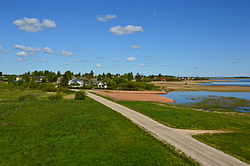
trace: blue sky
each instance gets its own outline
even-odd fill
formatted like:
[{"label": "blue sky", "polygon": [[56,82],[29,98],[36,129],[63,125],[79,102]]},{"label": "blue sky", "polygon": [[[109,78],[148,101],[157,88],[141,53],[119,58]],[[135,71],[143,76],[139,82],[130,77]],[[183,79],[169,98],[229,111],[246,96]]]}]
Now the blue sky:
[{"label": "blue sky", "polygon": [[85,73],[92,70],[96,73],[109,72],[113,73],[138,72],[144,74],[165,74],[183,76],[250,76],[250,0],[128,0],[124,1],[110,0],[70,0],[42,0],[38,1],[30,0],[5,0],[1,2],[0,19],[0,70],[4,73],[22,73],[28,71],[41,70],[64,71],[68,70]]}]

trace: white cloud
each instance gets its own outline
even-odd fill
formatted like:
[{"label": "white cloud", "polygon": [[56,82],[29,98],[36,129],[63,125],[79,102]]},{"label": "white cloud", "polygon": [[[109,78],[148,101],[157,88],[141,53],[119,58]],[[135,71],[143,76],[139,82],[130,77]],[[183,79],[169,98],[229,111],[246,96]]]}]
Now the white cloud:
[{"label": "white cloud", "polygon": [[62,51],[61,54],[63,56],[73,56],[74,55],[72,51]]},{"label": "white cloud", "polygon": [[65,61],[64,65],[70,65],[72,63],[66,62]]},{"label": "white cloud", "polygon": [[38,59],[35,61],[40,62],[48,62],[48,60],[46,59]]},{"label": "white cloud", "polygon": [[19,50],[24,51],[28,53],[33,52],[34,54],[34,52],[38,53],[39,52],[43,52],[49,54],[53,54],[53,50],[51,48],[47,47],[42,48],[34,47],[28,47],[23,45],[19,45],[17,44],[13,46],[13,48]]},{"label": "white cloud", "polygon": [[56,24],[55,21],[47,19],[43,19],[43,24],[42,22],[43,27],[48,28],[56,28]]},{"label": "white cloud", "polygon": [[163,66],[167,66],[166,67],[170,65],[168,63],[164,63]]},{"label": "white cloud", "polygon": [[25,56],[29,56],[28,55],[26,52],[22,51],[18,52],[17,51],[16,55],[21,57]]},{"label": "white cloud", "polygon": [[19,57],[19,59],[18,57],[16,61],[18,62],[22,62],[25,61],[25,57]]},{"label": "white cloud", "polygon": [[136,49],[140,49],[142,47],[135,45],[133,45],[129,48]]},{"label": "white cloud", "polygon": [[22,30],[28,32],[36,32],[41,31],[46,28],[56,28],[56,23],[54,21],[47,19],[43,19],[43,21],[41,22],[36,18],[29,18],[25,17],[22,19],[14,20],[13,23],[13,25],[18,26],[20,30]]},{"label": "white cloud", "polygon": [[98,68],[102,66],[100,63],[98,63],[94,65],[96,66],[94,67]]},{"label": "white cloud", "polygon": [[120,55],[125,53],[121,51],[117,51],[116,54]]},{"label": "white cloud", "polygon": [[43,52],[49,54],[53,54],[53,50],[51,48],[47,47],[45,47],[44,49],[43,47]]},{"label": "white cloud", "polygon": [[144,67],[146,65],[144,64],[139,64],[140,67]]},{"label": "white cloud", "polygon": [[41,48],[31,47],[27,47],[23,45],[14,45],[13,48],[16,49],[29,52],[40,52],[41,50]]},{"label": "white cloud", "polygon": [[116,19],[117,17],[117,15],[113,14],[109,14],[105,15],[98,15],[96,18],[98,21],[105,22],[109,20]]},{"label": "white cloud", "polygon": [[135,26],[131,25],[123,26],[117,25],[119,26],[115,26],[110,28],[110,32],[114,34],[115,35],[122,35],[129,34],[133,34],[137,32],[143,32],[143,28],[140,26]]},{"label": "white cloud", "polygon": [[128,61],[132,62],[130,61],[136,61],[136,58],[134,57],[128,57],[127,60]]},{"label": "white cloud", "polygon": [[92,52],[94,50],[89,48],[84,50],[87,52]]}]

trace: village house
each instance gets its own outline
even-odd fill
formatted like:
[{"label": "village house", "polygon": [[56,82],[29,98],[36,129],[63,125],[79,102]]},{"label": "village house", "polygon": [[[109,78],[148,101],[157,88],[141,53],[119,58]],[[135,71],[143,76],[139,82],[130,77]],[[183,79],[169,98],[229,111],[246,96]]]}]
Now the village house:
[{"label": "village house", "polygon": [[63,76],[59,77],[58,76],[56,83],[56,84],[60,84],[61,82],[61,78],[62,80]]},{"label": "village house", "polygon": [[15,80],[16,82],[21,81],[22,81],[22,78],[18,76],[15,78]]},{"label": "village house", "polygon": [[72,79],[68,81],[68,85],[72,87],[83,87],[84,85],[83,80],[79,79]]},{"label": "village house", "polygon": [[3,83],[8,82],[8,78],[7,78],[4,76],[0,76],[0,83]]},{"label": "village house", "polygon": [[102,89],[106,89],[108,87],[106,83],[101,81],[97,84],[98,89],[99,88]]}]

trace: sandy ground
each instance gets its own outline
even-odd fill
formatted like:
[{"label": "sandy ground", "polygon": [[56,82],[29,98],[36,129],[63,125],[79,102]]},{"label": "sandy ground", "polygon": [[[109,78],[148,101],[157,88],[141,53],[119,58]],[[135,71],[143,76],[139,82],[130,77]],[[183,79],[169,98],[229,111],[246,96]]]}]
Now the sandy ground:
[{"label": "sandy ground", "polygon": [[[74,94],[70,94],[68,95],[64,95],[63,98],[66,99],[74,99],[75,95]],[[54,95],[58,93],[56,92],[45,92],[50,95]]]},{"label": "sandy ground", "polygon": [[58,93],[56,92],[45,92],[50,95],[54,95]]},{"label": "sandy ground", "polygon": [[132,91],[118,90],[94,90],[96,91],[100,91],[112,93],[124,93],[129,94],[127,93],[132,94],[166,94],[166,92],[164,91]]},{"label": "sandy ground", "polygon": [[75,98],[75,94],[71,94],[63,96],[64,99],[74,99]]},{"label": "sandy ground", "polygon": [[97,94],[111,98],[115,100],[130,101],[152,101],[166,103],[174,103],[175,101],[166,97],[160,96],[158,95],[161,94],[166,94],[166,92],[152,91],[126,91],[106,90],[92,90],[92,92],[97,93]]},{"label": "sandy ground", "polygon": [[205,134],[209,134],[224,133],[231,133],[234,131],[220,130],[196,130],[182,129],[175,129],[185,133],[192,135]]},{"label": "sandy ground", "polygon": [[140,127],[147,131],[159,140],[172,145],[179,150],[195,160],[204,166],[243,166],[249,165],[245,163],[236,158],[233,157],[227,154],[201,142],[193,138],[191,135],[173,128],[168,127],[144,115],[126,107],[108,100],[94,94],[87,92],[87,96],[97,101],[119,113],[129,119],[134,123]]},{"label": "sandy ground", "polygon": [[188,80],[184,81],[157,81],[151,82],[151,83],[164,89],[168,91],[218,91],[237,92],[250,92],[250,87],[244,86],[238,86],[222,85],[218,85],[202,86],[198,84],[201,83],[205,83],[210,82],[207,80],[203,81],[191,80]]}]

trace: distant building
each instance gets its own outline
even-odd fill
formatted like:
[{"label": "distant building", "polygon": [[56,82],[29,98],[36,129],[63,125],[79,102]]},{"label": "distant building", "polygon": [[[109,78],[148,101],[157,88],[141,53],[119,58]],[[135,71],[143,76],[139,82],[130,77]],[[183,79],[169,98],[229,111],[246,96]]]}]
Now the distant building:
[{"label": "distant building", "polygon": [[59,84],[61,83],[61,78],[62,80],[63,76],[59,77],[58,76],[56,83]]},{"label": "distant building", "polygon": [[22,81],[22,78],[20,77],[16,77],[15,80],[16,82],[21,81]]},{"label": "distant building", "polygon": [[100,81],[97,85],[98,88],[102,89],[106,89],[108,87],[106,83],[101,81],[101,83]]},{"label": "distant building", "polygon": [[8,82],[8,78],[7,78],[4,76],[0,76],[0,83],[3,83]]},{"label": "distant building", "polygon": [[79,79],[73,79],[75,80],[72,79],[68,81],[68,85],[72,87],[83,87],[84,85],[83,80]]}]

